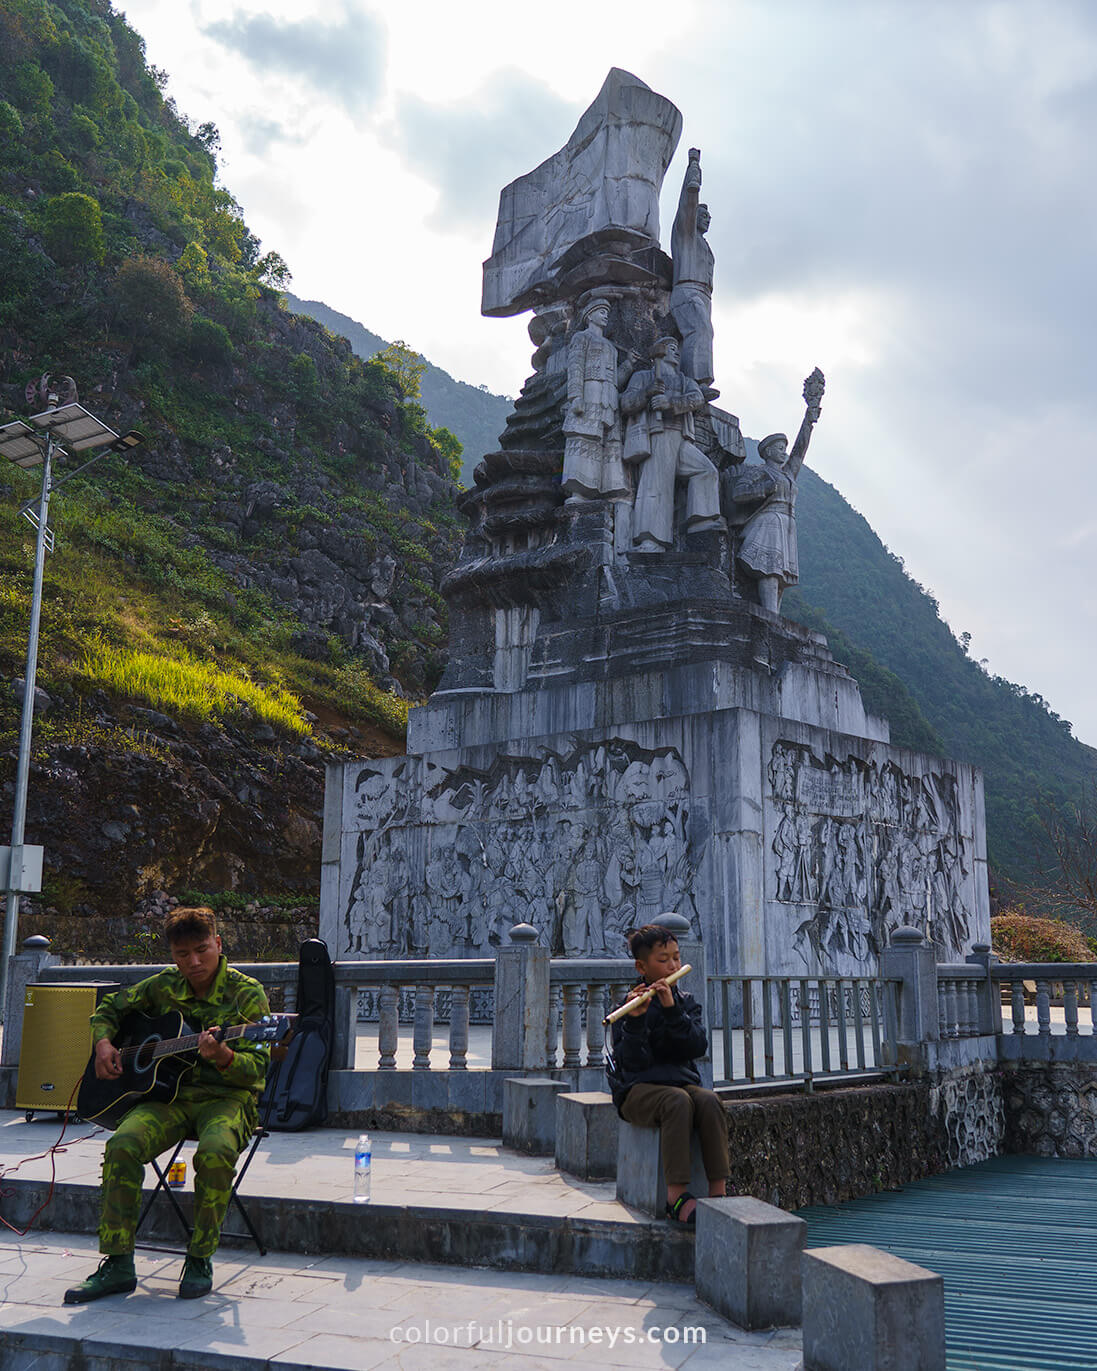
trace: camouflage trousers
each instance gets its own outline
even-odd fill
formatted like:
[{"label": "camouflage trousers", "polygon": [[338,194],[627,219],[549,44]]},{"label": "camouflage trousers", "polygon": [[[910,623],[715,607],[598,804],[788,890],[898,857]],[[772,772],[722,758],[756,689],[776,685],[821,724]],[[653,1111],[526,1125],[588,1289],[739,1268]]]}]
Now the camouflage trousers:
[{"label": "camouflage trousers", "polygon": [[99,1247],[103,1254],[122,1255],[133,1252],[141,1203],[145,1164],[189,1136],[199,1139],[194,1158],[194,1227],[188,1250],[192,1256],[210,1258],[217,1248],[223,1219],[229,1203],[237,1158],[248,1142],[257,1122],[257,1104],[251,1095],[215,1093],[199,1087],[182,1088],[174,1102],[138,1104],[128,1112],[107,1143],[104,1151]]}]

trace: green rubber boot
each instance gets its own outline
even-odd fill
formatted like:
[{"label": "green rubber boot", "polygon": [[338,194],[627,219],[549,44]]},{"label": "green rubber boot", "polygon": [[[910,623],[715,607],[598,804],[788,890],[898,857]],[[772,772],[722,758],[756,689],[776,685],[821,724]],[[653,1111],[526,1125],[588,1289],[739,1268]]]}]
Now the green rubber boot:
[{"label": "green rubber boot", "polygon": [[193,1256],[187,1253],[178,1292],[179,1298],[186,1299],[200,1298],[210,1293],[212,1286],[212,1263],[210,1259]]},{"label": "green rubber boot", "polygon": [[129,1293],[135,1290],[137,1284],[133,1253],[122,1255],[109,1255],[104,1257],[96,1271],[80,1284],[67,1290],[64,1297],[64,1304],[76,1304],[93,1301],[109,1295]]}]

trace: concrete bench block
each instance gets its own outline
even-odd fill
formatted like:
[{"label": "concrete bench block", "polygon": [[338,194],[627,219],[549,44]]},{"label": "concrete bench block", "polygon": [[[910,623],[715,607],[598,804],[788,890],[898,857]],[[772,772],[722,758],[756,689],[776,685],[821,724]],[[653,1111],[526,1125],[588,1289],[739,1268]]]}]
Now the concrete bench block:
[{"label": "concrete bench block", "polygon": [[699,1199],[696,1222],[695,1261],[695,1285],[697,1297],[741,1328],[752,1329],[799,1325],[801,1316],[801,1257],[807,1229],[804,1220],[749,1196],[718,1199]]},{"label": "concrete bench block", "polygon": [[804,1371],[945,1371],[945,1326],[943,1277],[867,1244],[852,1244],[804,1251],[802,1258],[802,1312]]},{"label": "concrete bench block", "polygon": [[[652,1127],[640,1127],[619,1119],[616,1196],[621,1202],[657,1217],[664,1217],[667,1195],[663,1171],[660,1129]],[[698,1136],[694,1131],[691,1142],[691,1177],[689,1189],[697,1198],[708,1195],[708,1185]]]},{"label": "concrete bench block", "polygon": [[519,1151],[535,1155],[554,1155],[556,1118],[555,1107],[556,1095],[569,1090],[568,1082],[541,1077],[506,1078],[503,1093],[503,1143]]},{"label": "concrete bench block", "polygon": [[586,1180],[611,1179],[616,1173],[617,1162],[619,1117],[610,1094],[606,1092],[576,1092],[557,1094],[555,1101],[555,1164],[557,1168]]}]

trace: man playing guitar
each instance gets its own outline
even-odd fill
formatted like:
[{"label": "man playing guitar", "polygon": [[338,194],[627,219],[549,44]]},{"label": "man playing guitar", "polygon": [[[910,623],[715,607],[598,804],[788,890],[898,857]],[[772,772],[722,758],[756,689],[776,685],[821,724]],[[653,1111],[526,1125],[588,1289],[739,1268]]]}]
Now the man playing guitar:
[{"label": "man playing guitar", "polygon": [[65,1303],[80,1303],[135,1290],[134,1244],[145,1164],[187,1136],[196,1136],[194,1222],[178,1293],[181,1298],[200,1298],[212,1289],[212,1260],[230,1197],[236,1161],[257,1126],[257,1100],[264,1087],[270,1049],[261,1043],[238,1040],[232,1048],[215,1031],[225,1024],[254,1023],[270,1012],[265,990],[257,981],[228,966],[211,909],[179,907],[166,919],[165,931],[175,965],[103,999],[91,1019],[95,1076],[106,1082],[123,1076],[123,1058],[114,1044],[124,1017],[132,1013],[155,1017],[175,1010],[198,1031],[196,1064],[183,1075],[171,1101],[139,1101],[125,1115],[105,1146],[99,1238],[104,1260],[91,1276],[65,1293]]}]

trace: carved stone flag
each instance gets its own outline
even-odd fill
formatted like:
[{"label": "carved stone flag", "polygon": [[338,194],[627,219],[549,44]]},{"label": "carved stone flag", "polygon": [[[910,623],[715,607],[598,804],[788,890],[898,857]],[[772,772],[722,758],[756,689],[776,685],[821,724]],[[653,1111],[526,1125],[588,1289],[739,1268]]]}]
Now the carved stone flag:
[{"label": "carved stone flag", "polygon": [[659,190],[681,134],[682,117],[676,106],[629,73],[614,67],[563,149],[502,190],[492,256],[484,263],[482,313],[491,316],[513,315],[531,308],[545,296],[549,281],[564,254],[587,237],[618,229],[624,237],[659,244]]}]

